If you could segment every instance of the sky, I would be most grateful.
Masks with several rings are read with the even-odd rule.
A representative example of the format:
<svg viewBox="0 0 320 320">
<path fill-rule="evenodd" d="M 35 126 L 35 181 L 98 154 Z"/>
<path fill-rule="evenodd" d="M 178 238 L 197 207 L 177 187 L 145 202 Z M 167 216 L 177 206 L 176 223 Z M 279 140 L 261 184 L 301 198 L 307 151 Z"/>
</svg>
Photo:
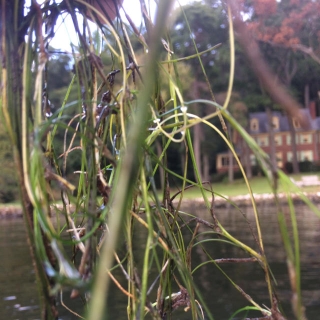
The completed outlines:
<svg viewBox="0 0 320 320">
<path fill-rule="evenodd" d="M 70 41 L 75 41 L 76 37 L 75 33 L 71 31 L 74 29 L 72 27 L 71 17 L 67 17 L 65 23 L 62 23 L 62 20 L 59 20 L 56 26 L 57 30 L 56 34 L 54 38 L 49 44 L 56 49 L 60 49 L 70 51 Z M 140 4 L 140 0 L 124 0 L 123 6 L 125 11 L 130 15 L 130 17 L 137 26 L 139 26 L 141 22 Z M 177 7 L 180 5 L 184 5 L 196 1 L 200 0 L 176 0 L 174 6 Z M 151 14 L 155 12 L 155 4 L 154 0 L 146 0 L 147 6 L 150 2 L 150 6 Z M 121 9 L 120 13 L 126 22 L 125 17 Z"/>
</svg>

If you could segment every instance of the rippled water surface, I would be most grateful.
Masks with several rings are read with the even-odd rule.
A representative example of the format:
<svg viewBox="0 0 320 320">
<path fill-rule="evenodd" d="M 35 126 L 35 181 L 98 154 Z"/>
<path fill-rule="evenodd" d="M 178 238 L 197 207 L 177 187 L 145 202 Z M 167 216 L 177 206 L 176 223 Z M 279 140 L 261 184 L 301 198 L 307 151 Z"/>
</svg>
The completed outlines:
<svg viewBox="0 0 320 320">
<path fill-rule="evenodd" d="M 0 319 L 40 319 L 39 303 L 37 289 L 28 246 L 26 242 L 24 224 L 21 218 L 0 220 Z M 308 320 L 319 319 L 320 309 L 320 219 L 305 206 L 299 205 L 296 209 L 300 236 L 302 280 L 302 291 Z M 220 273 L 213 264 L 207 264 L 194 272 L 194 280 L 202 294 L 207 305 L 215 319 L 221 320 L 228 319 L 234 311 L 249 304 L 245 300 Z M 270 266 L 277 280 L 277 294 L 289 319 L 293 319 L 290 306 L 291 292 L 287 274 L 285 254 L 282 246 L 277 221 L 277 215 L 273 206 L 266 204 L 259 208 L 262 229 L 266 252 L 269 259 Z M 244 264 L 235 264 L 221 265 L 224 271 L 247 293 L 259 303 L 269 305 L 268 296 L 263 274 L 258 264 L 252 262 Z M 232 209 L 216 209 L 217 217 L 230 233 L 248 245 L 256 246 L 249 227 L 241 213 Z M 210 255 L 216 259 L 222 258 L 247 257 L 242 251 L 235 247 L 224 243 L 207 242 L 204 247 Z M 112 286 L 108 305 L 110 306 L 108 312 L 110 319 L 126 319 L 126 299 Z M 200 246 L 196 246 L 192 252 L 192 264 L 193 268 L 206 260 L 206 256 Z M 189 211 L 201 218 L 211 221 L 209 213 L 198 205 L 187 207 Z M 64 298 L 67 306 L 80 313 L 84 313 L 79 301 L 70 300 L 68 292 Z M 64 308 L 59 303 L 60 320 L 78 319 Z M 141 261 L 143 257 L 143 250 L 139 250 L 139 244 L 145 241 L 145 232 L 137 232 L 135 238 L 137 252 L 141 251 Z M 173 314 L 173 319 L 190 319 L 191 315 L 181 310 Z M 253 221 L 253 213 L 251 209 L 243 209 L 243 213 L 249 221 Z M 150 272 L 150 283 L 154 280 L 157 275 Z M 202 235 L 198 238 L 206 239 L 207 235 Z"/>
</svg>

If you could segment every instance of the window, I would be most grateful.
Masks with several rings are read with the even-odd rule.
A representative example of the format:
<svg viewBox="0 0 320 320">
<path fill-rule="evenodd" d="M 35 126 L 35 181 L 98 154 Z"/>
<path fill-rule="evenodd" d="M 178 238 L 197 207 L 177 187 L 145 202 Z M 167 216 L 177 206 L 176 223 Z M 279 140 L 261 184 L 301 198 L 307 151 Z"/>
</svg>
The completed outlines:
<svg viewBox="0 0 320 320">
<path fill-rule="evenodd" d="M 293 121 L 293 125 L 295 129 L 300 129 L 301 127 L 299 122 L 296 118 L 292 118 L 294 119 L 291 121 Z"/>
<path fill-rule="evenodd" d="M 257 142 L 259 146 L 264 147 L 269 145 L 269 143 L 268 136 L 259 136 L 261 137 L 257 137 Z"/>
<path fill-rule="evenodd" d="M 280 168 L 284 167 L 283 166 L 283 156 L 282 152 L 277 152 L 276 155 L 277 166 Z"/>
<path fill-rule="evenodd" d="M 279 117 L 275 116 L 273 116 L 272 119 L 272 126 L 274 130 L 279 130 Z"/>
<path fill-rule="evenodd" d="M 275 136 L 274 141 L 275 141 L 275 145 L 277 146 L 281 146 L 282 144 L 282 138 L 280 134 L 279 136 Z"/>
<path fill-rule="evenodd" d="M 299 141 L 300 139 L 300 144 L 311 144 L 312 142 L 312 135 L 310 134 L 300 134 Z"/>
<path fill-rule="evenodd" d="M 224 167 L 228 167 L 229 165 L 229 155 L 222 155 L 221 158 L 221 165 L 222 169 Z M 235 158 L 233 156 L 233 167 L 237 167 L 237 162 Z"/>
<path fill-rule="evenodd" d="M 286 134 L 286 143 L 287 145 L 291 145 L 291 135 L 290 134 Z"/>
<path fill-rule="evenodd" d="M 291 152 L 287 152 L 287 162 L 293 162 L 293 152 L 289 151 Z M 296 155 L 297 157 L 298 162 L 301 161 L 303 161 L 303 155 L 304 151 L 300 152 L 298 151 Z M 308 153 L 311 151 L 305 151 Z M 309 154 L 308 154 L 309 156 L 311 155 Z"/>
<path fill-rule="evenodd" d="M 250 154 L 250 162 L 251 166 L 253 166 L 257 165 L 256 157 L 252 154 Z"/>
<path fill-rule="evenodd" d="M 225 167 L 229 165 L 229 157 L 227 156 L 223 156 L 221 159 L 222 168 L 223 167 Z"/>
<path fill-rule="evenodd" d="M 292 143 L 292 141 L 290 133 L 286 134 L 286 143 L 287 145 L 291 145 Z M 299 137 L 296 133 L 295 138 L 296 144 L 299 144 Z"/>
<path fill-rule="evenodd" d="M 259 131 L 259 123 L 258 119 L 254 118 L 252 120 L 251 118 L 250 125 L 250 130 L 253 131 Z"/>
<path fill-rule="evenodd" d="M 311 161 L 315 160 L 313 158 L 313 153 L 310 149 L 310 151 L 301 151 L 300 154 L 300 161 Z"/>
</svg>

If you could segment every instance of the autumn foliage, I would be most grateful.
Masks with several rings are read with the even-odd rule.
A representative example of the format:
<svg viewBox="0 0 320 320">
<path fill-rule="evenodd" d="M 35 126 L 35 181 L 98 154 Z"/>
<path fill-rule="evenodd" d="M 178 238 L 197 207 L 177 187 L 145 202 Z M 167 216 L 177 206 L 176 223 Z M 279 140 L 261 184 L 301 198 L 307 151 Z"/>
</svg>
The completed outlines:
<svg viewBox="0 0 320 320">
<path fill-rule="evenodd" d="M 320 2 L 312 0 L 284 0 L 280 1 L 272 0 L 252 0 L 250 8 L 251 12 L 248 12 L 251 16 L 248 22 L 248 26 L 257 40 L 269 43 L 273 45 L 286 47 L 301 51 L 309 55 L 315 60 L 320 63 L 320 21 L 319 17 L 320 13 Z"/>
</svg>

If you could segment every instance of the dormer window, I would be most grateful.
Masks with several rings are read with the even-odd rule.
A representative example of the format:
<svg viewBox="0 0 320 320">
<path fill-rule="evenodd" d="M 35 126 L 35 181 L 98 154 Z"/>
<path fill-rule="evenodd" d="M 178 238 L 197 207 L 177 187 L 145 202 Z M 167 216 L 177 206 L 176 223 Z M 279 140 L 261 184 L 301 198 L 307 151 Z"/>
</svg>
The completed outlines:
<svg viewBox="0 0 320 320">
<path fill-rule="evenodd" d="M 300 129 L 301 127 L 301 126 L 299 122 L 296 118 L 293 118 L 292 122 L 293 120 L 293 125 L 295 129 Z"/>
<path fill-rule="evenodd" d="M 254 118 L 252 120 L 251 118 L 250 125 L 250 130 L 253 131 L 259 131 L 259 124 L 258 119 Z"/>
<path fill-rule="evenodd" d="M 272 126 L 273 130 L 279 130 L 279 118 L 280 117 L 274 116 L 272 118 Z"/>
</svg>

